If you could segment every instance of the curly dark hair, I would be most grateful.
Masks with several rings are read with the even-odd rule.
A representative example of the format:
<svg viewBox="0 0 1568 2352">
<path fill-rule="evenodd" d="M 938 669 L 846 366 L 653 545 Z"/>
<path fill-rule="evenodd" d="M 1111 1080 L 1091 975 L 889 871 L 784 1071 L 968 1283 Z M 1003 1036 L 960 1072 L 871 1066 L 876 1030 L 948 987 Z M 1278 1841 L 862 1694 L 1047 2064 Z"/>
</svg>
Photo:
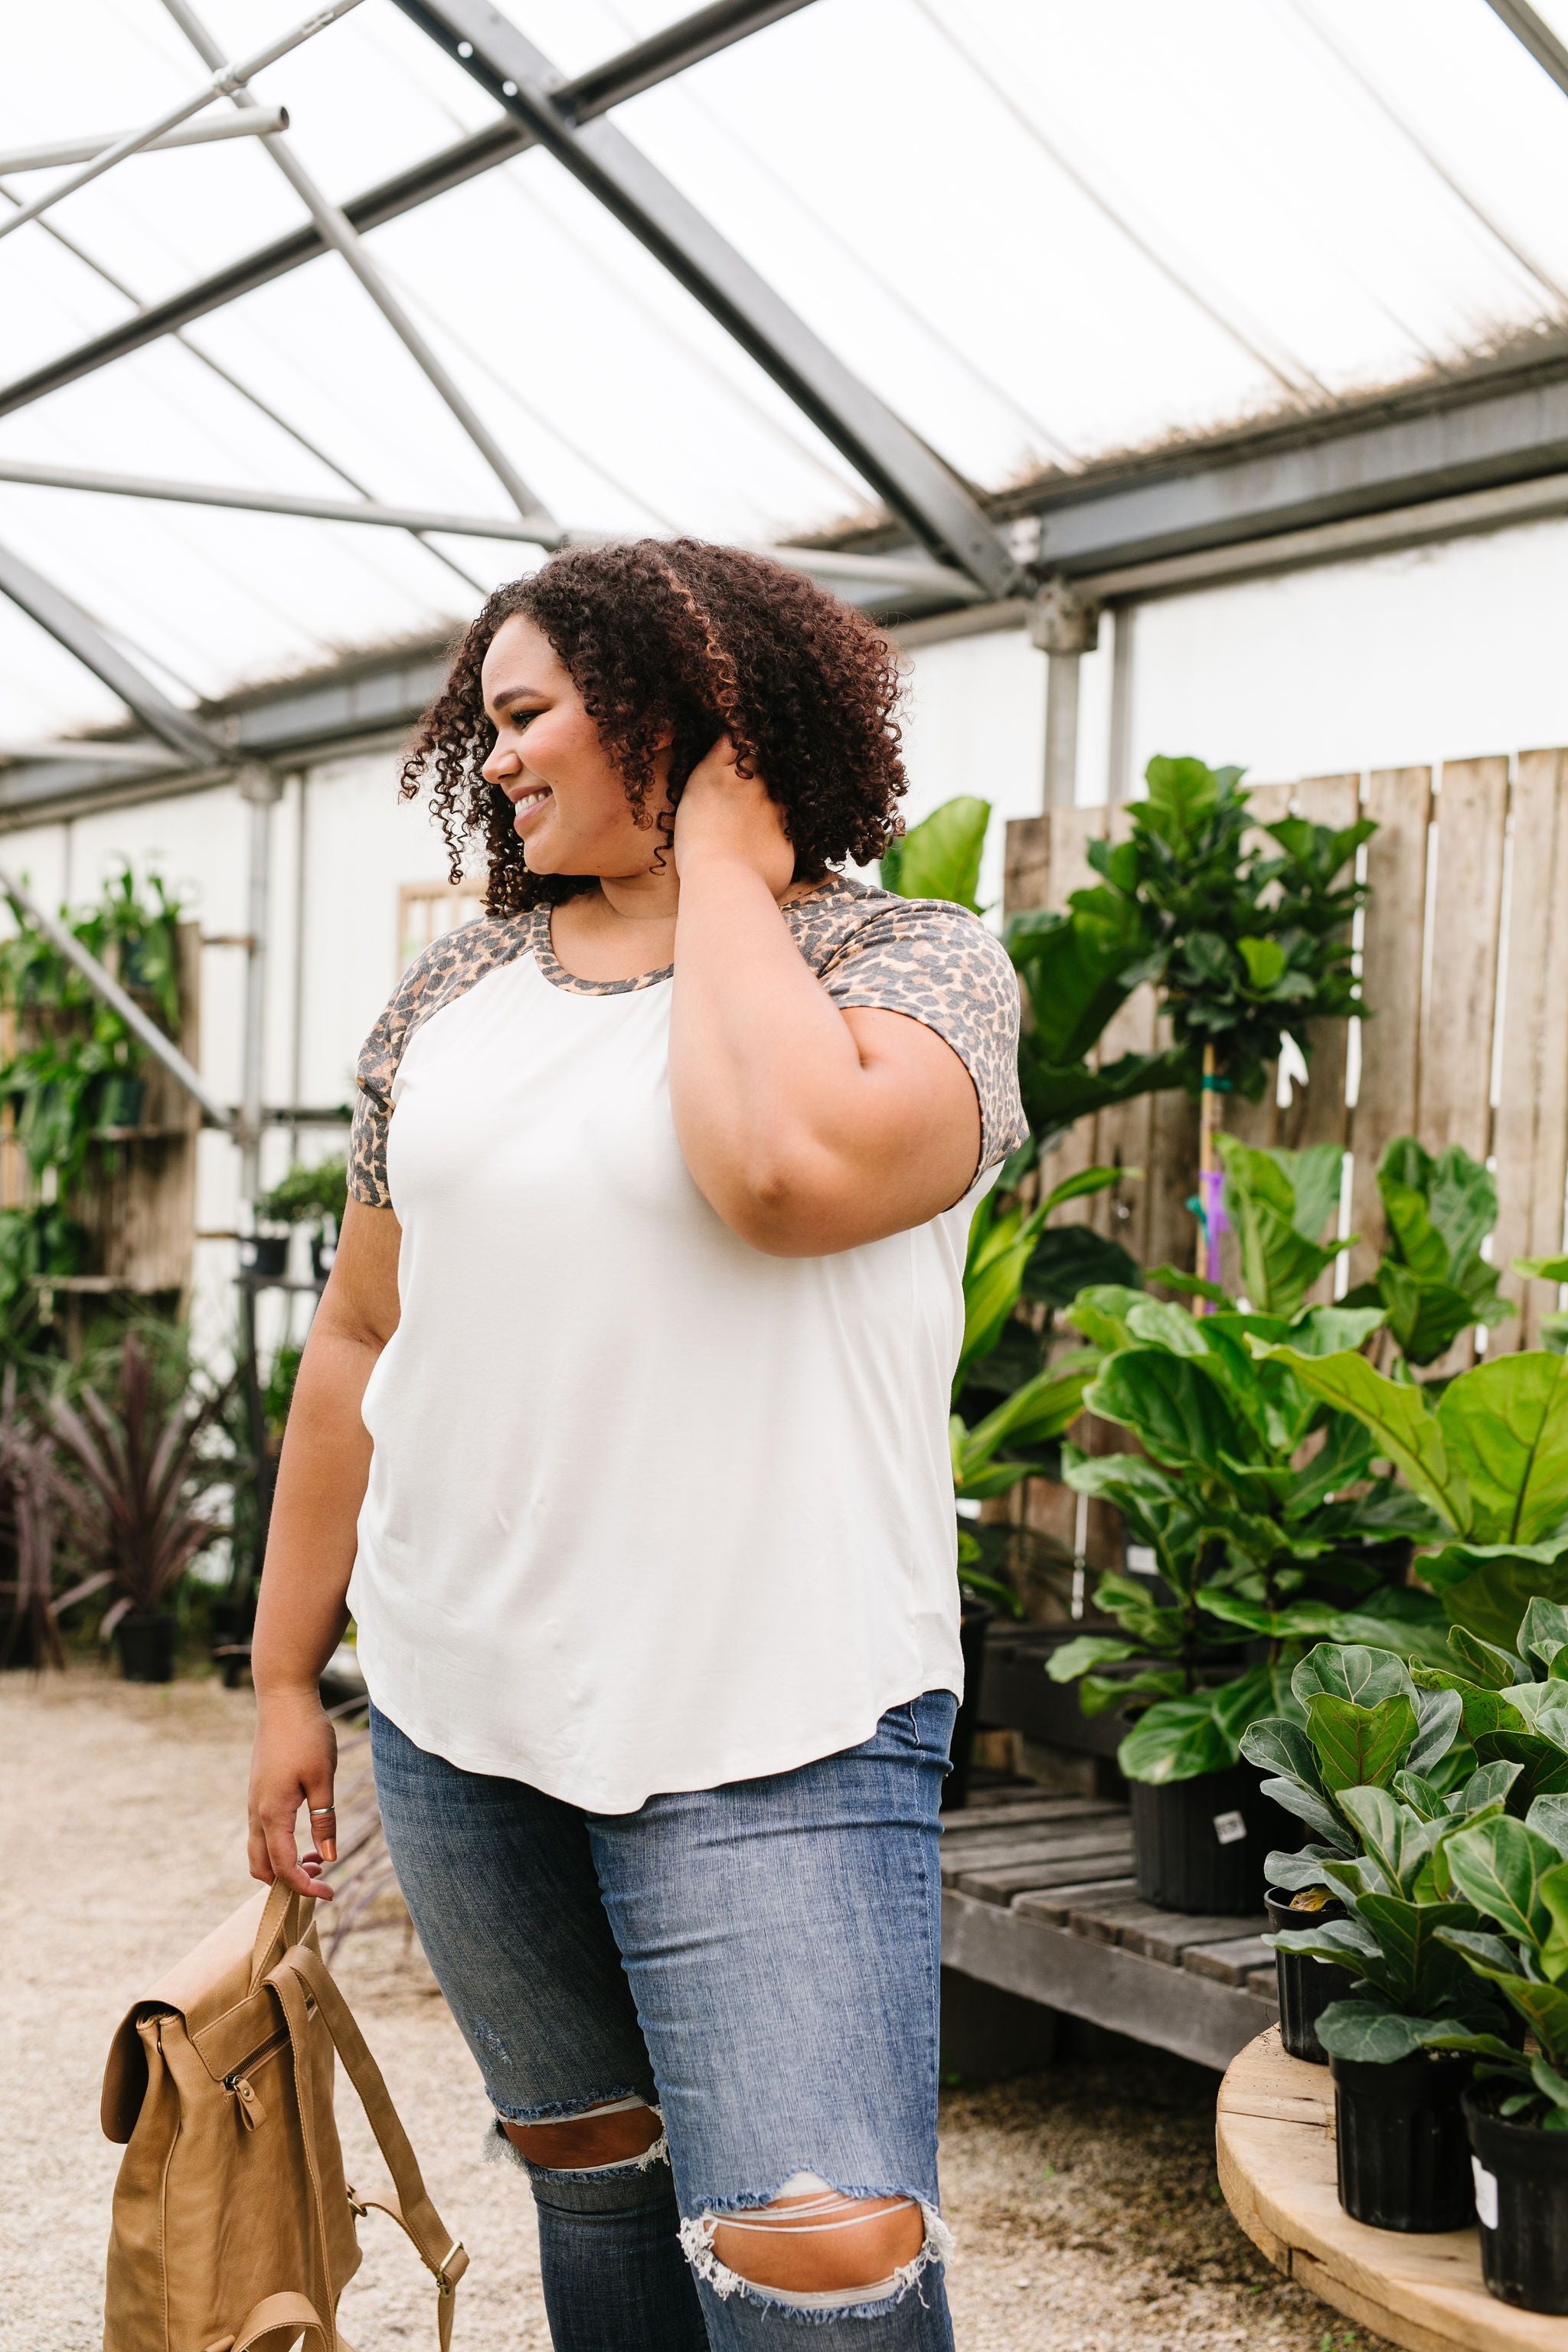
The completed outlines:
<svg viewBox="0 0 1568 2352">
<path fill-rule="evenodd" d="M 430 777 L 432 808 L 447 839 L 452 880 L 461 879 L 465 843 L 478 836 L 488 849 L 487 913 L 504 917 L 594 887 L 593 877 L 530 874 L 507 796 L 480 775 L 497 732 L 483 708 L 480 667 L 500 625 L 524 614 L 542 631 L 575 683 L 640 824 L 655 824 L 646 807 L 660 738 L 670 731 L 669 798 L 675 804 L 692 770 L 723 731 L 733 740 L 742 773 L 760 775 L 781 813 L 795 853 L 795 878 L 816 880 L 830 864 L 876 859 L 900 827 L 896 803 L 906 789 L 895 717 L 900 685 L 896 651 L 871 622 L 800 572 L 746 550 L 684 539 L 573 548 L 555 554 L 535 573 L 495 590 L 457 646 L 447 683 L 423 719 L 402 770 L 401 796 L 414 798 Z"/>
</svg>

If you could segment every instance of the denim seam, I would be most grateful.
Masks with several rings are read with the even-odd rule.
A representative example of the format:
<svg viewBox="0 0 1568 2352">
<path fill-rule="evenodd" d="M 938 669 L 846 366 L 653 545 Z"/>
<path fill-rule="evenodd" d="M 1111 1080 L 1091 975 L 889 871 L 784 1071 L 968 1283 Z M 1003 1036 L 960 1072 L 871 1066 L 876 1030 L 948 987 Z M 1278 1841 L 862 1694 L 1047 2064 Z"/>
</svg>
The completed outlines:
<svg viewBox="0 0 1568 2352">
<path fill-rule="evenodd" d="M 916 2256 L 892 2272 L 893 2293 L 871 2300 L 811 2307 L 790 2304 L 722 2263 L 711 2249 L 719 2222 L 729 2213 L 753 2210 L 774 2200 L 751 2194 L 710 2206 L 700 2214 L 681 2219 L 679 2232 L 680 2246 L 695 2273 L 721 2302 L 736 2295 L 797 2324 L 817 2326 L 846 2320 L 882 2317 L 914 2292 L 925 2305 L 919 2284 L 922 2273 L 934 2264 L 944 2264 L 951 2259 L 954 2242 L 951 2228 L 934 2207 L 903 2188 L 874 2187 L 839 2189 L 838 2193 L 855 2200 L 900 2197 L 919 2206 L 925 2225 L 922 2244 Z"/>
</svg>

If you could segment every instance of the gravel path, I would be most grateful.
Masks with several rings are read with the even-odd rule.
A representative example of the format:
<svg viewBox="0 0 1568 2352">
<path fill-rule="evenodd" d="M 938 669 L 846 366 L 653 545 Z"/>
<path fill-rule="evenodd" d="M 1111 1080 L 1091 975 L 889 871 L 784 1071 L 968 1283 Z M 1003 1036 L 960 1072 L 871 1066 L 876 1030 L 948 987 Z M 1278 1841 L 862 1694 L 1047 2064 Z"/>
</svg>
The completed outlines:
<svg viewBox="0 0 1568 2352">
<path fill-rule="evenodd" d="M 239 1827 L 252 1701 L 206 1682 L 142 1690 L 78 1667 L 65 1678 L 0 1677 L 0 2352 L 95 2352 L 101 2340 L 101 2260 L 118 2153 L 97 2129 L 98 2083 L 110 2032 L 130 2000 L 247 1892 Z M 945 2201 L 960 2243 L 950 2278 L 959 2345 L 970 2352 L 1361 2352 L 1372 2340 L 1274 2273 L 1230 2222 L 1213 2175 L 1212 2075 L 1152 2056 L 1120 2063 L 1066 2063 L 1039 2077 L 945 2095 L 942 2149 Z M 518 2174 L 478 2160 L 486 2111 L 477 2074 L 421 1963 L 403 1961 L 397 1936 L 371 1933 L 346 1948 L 340 1973 L 412 2137 L 438 2209 L 467 2241 L 473 2264 L 459 2298 L 457 2352 L 548 2352 L 530 2200 Z M 433 2345 L 433 2294 L 410 2248 L 374 2214 L 363 2225 L 366 2261 L 342 2305 L 344 2329 L 363 2352 Z M 375 2176 L 357 2108 L 345 2097 L 342 2118 L 351 2179 Z"/>
</svg>

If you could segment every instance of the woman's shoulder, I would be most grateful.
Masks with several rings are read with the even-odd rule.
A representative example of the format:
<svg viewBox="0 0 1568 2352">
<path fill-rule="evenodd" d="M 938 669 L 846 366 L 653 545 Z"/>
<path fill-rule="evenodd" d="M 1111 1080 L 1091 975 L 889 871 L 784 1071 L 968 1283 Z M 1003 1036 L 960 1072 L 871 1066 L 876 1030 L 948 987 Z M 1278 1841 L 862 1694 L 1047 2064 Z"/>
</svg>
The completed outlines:
<svg viewBox="0 0 1568 2352">
<path fill-rule="evenodd" d="M 936 898 L 907 898 L 849 876 L 834 873 L 784 909 L 797 944 L 819 976 L 826 978 L 837 964 L 874 952 L 894 959 L 904 953 L 913 963 L 929 964 L 932 959 L 954 961 L 977 973 L 1004 974 L 1015 992 L 1012 962 L 1002 941 L 979 915 L 957 903 Z"/>
<path fill-rule="evenodd" d="M 437 1010 L 458 998 L 496 967 L 514 960 L 533 945 L 540 909 L 507 917 L 481 916 L 437 936 L 410 963 L 364 1044 L 359 1061 L 360 1084 L 375 1091 L 386 1086 L 415 1028 Z"/>
</svg>

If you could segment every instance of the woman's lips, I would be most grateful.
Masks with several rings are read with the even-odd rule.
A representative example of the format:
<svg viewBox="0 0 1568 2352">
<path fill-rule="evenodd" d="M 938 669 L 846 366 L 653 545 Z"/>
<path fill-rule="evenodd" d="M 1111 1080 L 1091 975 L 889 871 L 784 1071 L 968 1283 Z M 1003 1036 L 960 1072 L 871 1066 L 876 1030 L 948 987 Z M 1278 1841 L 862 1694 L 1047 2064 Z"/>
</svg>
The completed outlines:
<svg viewBox="0 0 1568 2352">
<path fill-rule="evenodd" d="M 514 803 L 514 830 L 521 833 L 530 821 L 551 802 L 552 795 L 549 788 L 541 788 L 522 793 Z"/>
</svg>

